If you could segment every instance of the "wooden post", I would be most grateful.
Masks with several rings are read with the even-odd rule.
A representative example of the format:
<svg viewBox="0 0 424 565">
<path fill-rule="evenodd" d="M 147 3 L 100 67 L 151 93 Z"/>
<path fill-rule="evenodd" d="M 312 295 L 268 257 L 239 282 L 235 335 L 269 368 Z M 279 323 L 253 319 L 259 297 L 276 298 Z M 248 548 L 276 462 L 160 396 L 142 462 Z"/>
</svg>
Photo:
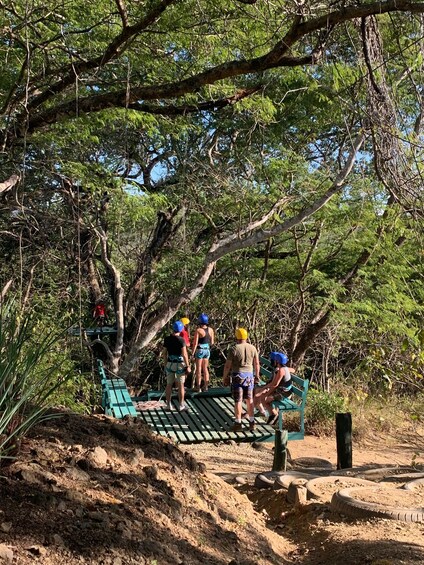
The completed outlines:
<svg viewBox="0 0 424 565">
<path fill-rule="evenodd" d="M 274 457 L 273 462 L 272 471 L 279 471 L 283 470 L 286 471 L 287 459 L 287 448 L 288 434 L 287 430 L 281 430 L 283 431 L 277 429 L 275 432 Z"/>
<path fill-rule="evenodd" d="M 336 432 L 337 454 L 337 469 L 352 468 L 352 420 L 351 413 L 338 413 L 336 416 Z"/>
</svg>

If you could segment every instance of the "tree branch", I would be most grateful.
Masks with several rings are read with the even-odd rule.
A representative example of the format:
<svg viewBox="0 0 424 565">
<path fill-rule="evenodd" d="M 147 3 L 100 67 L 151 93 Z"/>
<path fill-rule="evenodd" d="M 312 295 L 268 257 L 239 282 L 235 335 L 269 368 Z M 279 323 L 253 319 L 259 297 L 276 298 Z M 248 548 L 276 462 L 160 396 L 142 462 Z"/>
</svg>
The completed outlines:
<svg viewBox="0 0 424 565">
<path fill-rule="evenodd" d="M 181 97 L 186 94 L 198 92 L 201 88 L 228 78 L 254 73 L 255 74 L 274 68 L 287 66 L 291 67 L 315 63 L 321 52 L 320 46 L 312 55 L 301 57 L 292 57 L 292 49 L 299 40 L 311 33 L 322 30 L 326 32 L 339 24 L 359 18 L 391 12 L 399 12 L 424 13 L 424 3 L 402 0 L 388 0 L 384 2 L 376 2 L 345 7 L 306 21 L 300 16 L 295 17 L 291 27 L 285 35 L 267 54 L 251 59 L 239 59 L 223 63 L 192 76 L 176 82 L 133 87 L 111 92 L 89 96 L 78 100 L 79 113 L 89 113 L 112 107 L 123 107 L 127 104 L 139 104 L 149 100 L 164 100 Z M 156 20 L 168 6 L 177 0 L 162 0 L 141 20 L 136 25 L 125 27 L 122 31 L 108 46 L 103 54 L 88 61 L 74 62 L 60 80 L 50 85 L 40 94 L 31 100 L 27 107 L 29 112 L 39 107 L 48 100 L 63 91 L 75 81 L 75 77 L 83 75 L 86 71 L 98 69 L 122 54 L 131 40 Z M 54 122 L 63 117 L 75 115 L 75 98 L 44 111 L 30 118 L 27 131 L 32 131 L 46 124 Z M 26 124 L 27 113 L 16 116 L 16 123 Z M 21 126 L 17 134 L 22 136 L 25 129 Z"/>
<path fill-rule="evenodd" d="M 128 15 L 126 6 L 123 0 L 115 0 L 116 3 L 120 14 L 123 26 L 124 29 L 128 27 L 129 27 Z"/>
<path fill-rule="evenodd" d="M 120 273 L 110 259 L 109 255 L 107 234 L 105 232 L 101 227 L 97 227 L 95 231 L 99 238 L 101 250 L 102 260 L 108 272 L 113 279 L 114 287 L 114 295 L 113 297 L 115 310 L 117 331 L 116 338 L 116 342 L 114 347 L 113 356 L 112 370 L 116 372 L 118 367 L 117 366 L 122 353 L 124 340 L 124 306 L 123 302 L 124 296 L 124 291 L 122 287 Z"/>
<path fill-rule="evenodd" d="M 0 182 L 0 194 L 3 193 L 7 192 L 13 188 L 19 182 L 21 178 L 20 174 L 12 174 L 8 179 L 2 182 Z"/>
<path fill-rule="evenodd" d="M 180 307 L 196 298 L 203 290 L 210 277 L 217 261 L 224 256 L 239 250 L 264 241 L 288 230 L 303 221 L 325 205 L 335 193 L 341 189 L 352 169 L 358 152 L 364 141 L 365 136 L 361 132 L 353 143 L 352 148 L 345 165 L 336 178 L 330 189 L 324 195 L 311 205 L 300 212 L 292 218 L 267 230 L 258 229 L 244 238 L 240 238 L 235 234 L 213 243 L 205 257 L 203 266 L 196 279 L 187 291 L 172 299 L 161 308 L 145 329 L 141 332 L 120 368 L 119 373 L 122 378 L 126 378 L 134 368 L 141 352 L 164 326 L 176 313 Z M 255 228 L 250 226 L 259 226 L 264 223 L 259 220 L 250 224 L 243 233 Z M 264 217 L 270 217 L 270 211 Z"/>
<path fill-rule="evenodd" d="M 75 62 L 70 65 L 67 71 L 64 71 L 61 79 L 55 83 L 48 86 L 46 90 L 38 96 L 33 99 L 28 105 L 29 110 L 36 108 L 69 86 L 74 83 L 76 77 L 90 70 L 97 69 L 107 64 L 108 62 L 122 54 L 131 40 L 142 31 L 157 20 L 166 9 L 170 5 L 176 2 L 176 0 L 160 0 L 150 11 L 147 15 L 134 25 L 124 27 L 120 34 L 115 37 L 107 47 L 102 55 L 94 58 L 87 61 Z"/>
</svg>

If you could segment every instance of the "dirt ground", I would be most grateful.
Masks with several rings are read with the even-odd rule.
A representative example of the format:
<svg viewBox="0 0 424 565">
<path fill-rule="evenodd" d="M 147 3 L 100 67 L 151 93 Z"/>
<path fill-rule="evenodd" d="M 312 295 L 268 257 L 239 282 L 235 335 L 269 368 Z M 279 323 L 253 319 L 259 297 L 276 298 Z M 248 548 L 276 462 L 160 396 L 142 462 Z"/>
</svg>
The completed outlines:
<svg viewBox="0 0 424 565">
<path fill-rule="evenodd" d="M 338 564 L 349 565 L 369 564 L 376 565 L 408 565 L 414 563 L 424 563 L 424 523 L 409 523 L 386 519 L 354 520 L 331 511 L 329 504 L 311 502 L 297 509 L 285 501 L 286 492 L 264 489 L 258 490 L 252 486 L 257 473 L 271 470 L 273 461 L 273 447 L 268 443 L 256 449 L 249 444 L 199 444 L 185 447 L 186 451 L 205 464 L 208 470 L 216 474 L 231 484 L 251 500 L 256 510 L 267 517 L 268 528 L 296 545 L 296 549 L 288 552 L 289 563 L 300 563 L 304 565 Z M 353 445 L 353 467 L 372 467 L 378 469 L 394 466 L 409 468 L 413 464 L 417 470 L 424 470 L 424 428 L 415 425 L 410 427 L 406 426 L 398 436 L 386 434 L 377 436 L 370 434 L 365 441 Z M 330 462 L 336 472 L 337 456 L 335 438 L 319 438 L 308 435 L 304 440 L 289 442 L 290 462 L 287 468 L 309 472 Z M 236 476 L 247 479 L 247 484 L 237 485 L 234 480 Z M 418 497 L 421 508 L 422 495 Z M 402 486 L 398 483 L 389 486 Z"/>
<path fill-rule="evenodd" d="M 331 511 L 330 505 L 310 500 L 305 506 L 295 507 L 286 502 L 285 491 L 254 488 L 255 474 L 271 470 L 273 455 L 271 446 L 255 448 L 247 444 L 207 444 L 187 446 L 182 449 L 166 440 L 153 436 L 140 420 L 117 421 L 103 416 L 78 416 L 66 413 L 62 417 L 40 425 L 23 444 L 20 458 L 9 466 L 0 468 L 0 563 L 59 565 L 83 563 L 109 565 L 224 565 L 345 564 L 400 565 L 424 562 L 424 523 L 409 523 L 385 519 L 353 520 Z M 354 445 L 354 464 L 378 466 L 424 464 L 424 429 L 402 432 L 402 441 L 394 437 L 375 437 L 360 445 Z M 290 442 L 291 465 L 298 468 L 327 461 L 336 466 L 335 439 L 308 437 L 304 441 Z M 244 484 L 234 484 L 234 477 L 244 475 Z"/>
</svg>

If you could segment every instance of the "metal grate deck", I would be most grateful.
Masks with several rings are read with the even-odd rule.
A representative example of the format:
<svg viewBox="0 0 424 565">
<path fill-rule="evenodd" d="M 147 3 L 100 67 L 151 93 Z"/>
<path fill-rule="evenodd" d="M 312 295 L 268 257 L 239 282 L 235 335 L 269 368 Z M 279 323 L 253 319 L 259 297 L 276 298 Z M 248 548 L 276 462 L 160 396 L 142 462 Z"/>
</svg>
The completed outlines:
<svg viewBox="0 0 424 565">
<path fill-rule="evenodd" d="M 217 389 L 211 389 L 206 393 L 188 394 L 185 401 L 190 410 L 181 413 L 177 411 L 178 401 L 173 397 L 172 402 L 175 410 L 171 412 L 166 410 L 162 407 L 146 410 L 140 410 L 138 413 L 155 433 L 172 439 L 180 443 L 217 442 L 231 439 L 238 442 L 273 441 L 275 429 L 256 420 L 256 430 L 250 433 L 247 419 L 243 421 L 244 432 L 232 432 L 228 431 L 233 424 L 234 402 L 227 390 Z M 149 394 L 149 398 L 159 397 Z"/>
</svg>

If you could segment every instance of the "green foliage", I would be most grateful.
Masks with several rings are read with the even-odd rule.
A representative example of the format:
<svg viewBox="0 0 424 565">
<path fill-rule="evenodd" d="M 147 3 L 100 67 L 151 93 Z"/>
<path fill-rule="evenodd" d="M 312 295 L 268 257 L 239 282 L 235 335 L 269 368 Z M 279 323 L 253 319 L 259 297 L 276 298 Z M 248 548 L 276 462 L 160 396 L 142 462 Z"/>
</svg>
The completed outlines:
<svg viewBox="0 0 424 565">
<path fill-rule="evenodd" d="M 142 24 L 156 2 L 130 2 L 121 13 L 113 2 L 100 1 L 88 5 L 79 0 L 52 8 L 44 2 L 16 0 L 11 8 L 6 3 L 0 17 L 2 74 L 0 84 L 3 130 L 5 171 L 25 170 L 16 200 L 10 197 L 0 216 L 1 279 L 12 280 L 37 314 L 40 333 L 49 325 L 44 312 L 54 313 L 54 325 L 90 324 L 95 278 L 97 291 L 108 295 L 108 309 L 113 310 L 113 274 L 102 258 L 96 230 L 105 230 L 111 263 L 119 270 L 126 301 L 134 298 L 130 284 L 139 283 L 138 295 L 127 311 L 124 351 L 130 350 L 134 336 L 126 333 L 136 304 L 144 330 L 150 321 L 195 281 L 213 240 L 240 232 L 285 196 L 285 202 L 260 229 L 281 225 L 324 194 L 336 177 L 359 126 L 367 121 L 366 74 L 357 26 L 347 22 L 332 29 L 322 54 L 314 63 L 280 67 L 221 79 L 187 93 L 192 76 L 254 57 L 262 58 L 289 30 L 293 22 L 293 2 L 172 2 L 147 25 Z M 270 242 L 219 260 L 203 294 L 189 307 L 191 319 L 202 310 L 208 311 L 218 330 L 219 347 L 225 350 L 237 322 L 248 326 L 253 340 L 265 353 L 272 348 L 289 348 L 311 328 L 318 312 L 330 312 L 331 322 L 305 346 L 307 367 L 322 367 L 321 358 L 329 353 L 329 369 L 382 388 L 404 383 L 421 387 L 423 368 L 423 345 L 418 337 L 423 318 L 422 268 L 417 260 L 424 248 L 418 237 L 419 229 L 395 207 L 390 211 L 367 144 L 361 152 L 347 186 L 311 218 Z M 420 138 L 413 130 L 421 109 L 415 86 L 422 83 L 419 18 L 392 14 L 378 16 L 386 63 L 374 71 L 387 74 L 403 126 L 398 132 L 403 140 L 413 139 L 414 163 L 419 162 Z M 76 409 L 94 395 L 87 369 L 87 360 L 76 345 L 61 350 L 54 344 L 39 367 L 58 362 L 66 373 L 78 364 L 79 369 L 54 398 Z M 177 230 L 163 248 L 151 246 L 159 216 L 177 208 L 184 212 Z M 251 87 L 261 87 L 255 94 L 218 110 L 192 112 L 196 105 L 225 98 Z M 290 47 L 290 58 L 302 60 L 317 49 L 317 32 Z M 328 1 L 303 3 L 304 23 L 339 7 Z M 139 26 L 141 32 L 119 46 L 113 40 Z M 106 211 L 99 208 L 104 191 L 110 199 Z M 147 99 L 134 94 L 140 87 L 150 89 Z M 100 95 L 107 104 L 86 108 Z M 167 108 L 177 108 L 166 117 L 155 112 Z M 173 91 L 173 84 L 184 80 L 184 88 Z M 67 111 L 57 116 L 49 111 L 60 107 Z M 188 111 L 178 115 L 178 107 L 187 105 Z"/>
<path fill-rule="evenodd" d="M 308 392 L 308 396 L 305 411 L 305 426 L 308 432 L 318 435 L 328 435 L 334 433 L 335 421 L 335 414 L 346 411 L 346 399 L 339 394 L 335 392 L 328 393 L 324 391 L 311 387 Z"/>
<path fill-rule="evenodd" d="M 54 417 L 46 412 L 51 405 L 52 396 L 69 377 L 66 373 L 62 372 L 57 365 L 49 363 L 44 365 L 44 361 L 57 340 L 57 334 L 42 335 L 35 331 L 34 320 L 29 316 L 21 316 L 14 302 L 9 301 L 1 305 L 0 314 L 0 461 L 18 454 L 20 441 L 33 426 L 42 420 Z"/>
</svg>

